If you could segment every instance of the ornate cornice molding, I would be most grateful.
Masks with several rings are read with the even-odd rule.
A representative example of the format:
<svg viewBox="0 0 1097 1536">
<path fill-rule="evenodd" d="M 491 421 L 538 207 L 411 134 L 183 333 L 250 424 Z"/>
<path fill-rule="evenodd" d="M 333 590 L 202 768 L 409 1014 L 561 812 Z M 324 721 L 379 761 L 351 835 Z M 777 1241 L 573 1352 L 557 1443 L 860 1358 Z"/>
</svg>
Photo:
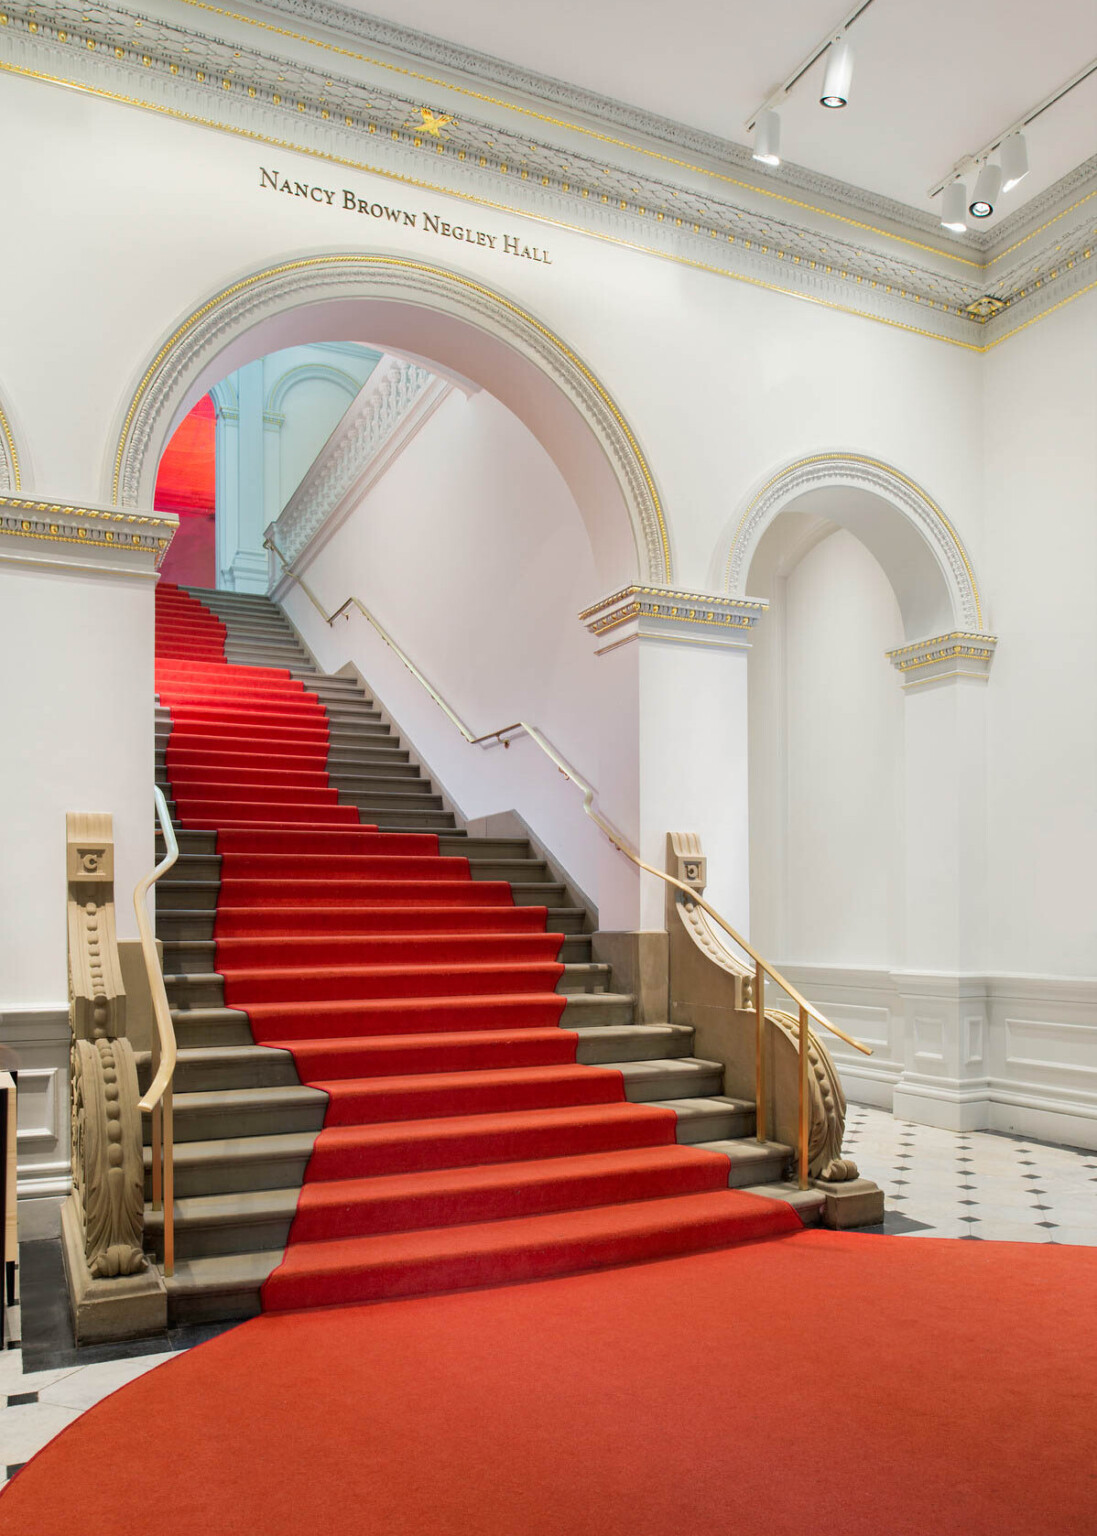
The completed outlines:
<svg viewBox="0 0 1097 1536">
<path fill-rule="evenodd" d="M 1083 204 L 1040 243 L 1001 253 L 992 273 L 977 250 L 952 241 L 917 239 L 827 209 L 725 174 L 731 147 L 715 139 L 723 172 L 660 155 L 659 174 L 652 174 L 641 147 L 596 134 L 598 153 L 541 141 L 481 116 L 443 112 L 445 92 L 461 88 L 336 47 L 339 65 L 379 79 L 327 74 L 291 56 L 267 54 L 166 21 L 105 4 L 89 9 L 61 2 L 45 18 L 25 4 L 13 5 L 0 29 L 0 66 L 68 84 L 282 148 L 613 241 L 678 262 L 981 350 L 1087 286 L 1076 269 L 1097 270 L 1091 259 L 1097 242 L 1097 201 Z M 255 18 L 188 0 L 190 9 L 239 34 Z M 289 40 L 328 46 L 294 29 L 271 27 L 272 41 Z M 879 217 L 894 225 L 903 205 L 889 204 Z M 582 127 L 546 118 L 559 136 Z M 326 25 L 334 25 L 342 8 L 328 7 Z M 1007 311 L 1020 302 L 1030 311 L 1016 318 Z M 401 29 L 387 28 L 389 48 Z M 786 190 L 808 191 L 788 180 Z"/>
<path fill-rule="evenodd" d="M 878 460 L 854 453 L 826 452 L 804 458 L 782 468 L 755 492 L 733 523 L 729 538 L 717 555 L 722 564 L 726 592 L 742 596 L 751 559 L 764 530 L 785 506 L 808 491 L 835 485 L 855 487 L 873 492 L 898 509 L 913 525 L 937 557 L 937 563 L 946 574 L 956 620 L 972 631 L 982 631 L 984 621 L 980 596 L 972 564 L 960 536 L 935 501 L 922 488 L 899 471 Z"/>
<path fill-rule="evenodd" d="M 153 567 L 159 566 L 179 524 L 174 516 L 83 505 L 79 506 L 51 500 L 0 494 L 0 540 L 17 539 L 57 546 L 78 546 L 83 551 L 96 556 L 108 555 L 114 557 L 138 555 L 151 558 Z M 34 554 L 28 544 L 24 558 L 31 559 Z M 18 546 L 11 546 L 4 551 L 7 559 Z"/>
<path fill-rule="evenodd" d="M 372 486 L 451 387 L 418 364 L 387 356 L 378 366 L 270 530 L 287 563 L 296 563 L 322 533 L 328 537 L 340 523 L 339 512 L 349 513 Z"/>
<path fill-rule="evenodd" d="M 579 618 L 598 643 L 598 655 L 636 639 L 659 639 L 738 650 L 750 647 L 750 632 L 769 606 L 764 600 L 694 592 L 655 585 L 631 584 L 580 612 Z"/>
<path fill-rule="evenodd" d="M 955 631 L 923 639 L 887 652 L 887 656 L 902 677 L 904 691 L 926 684 L 956 678 L 972 678 L 983 682 L 988 678 L 998 638 L 990 634 Z"/>
</svg>

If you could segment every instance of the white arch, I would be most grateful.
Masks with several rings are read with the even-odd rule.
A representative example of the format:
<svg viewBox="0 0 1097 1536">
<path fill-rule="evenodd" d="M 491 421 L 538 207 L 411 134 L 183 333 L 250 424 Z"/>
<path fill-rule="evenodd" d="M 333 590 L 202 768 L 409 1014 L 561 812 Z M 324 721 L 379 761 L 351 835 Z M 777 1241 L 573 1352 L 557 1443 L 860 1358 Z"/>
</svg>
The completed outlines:
<svg viewBox="0 0 1097 1536">
<path fill-rule="evenodd" d="M 899 600 L 909 640 L 951 630 L 984 634 L 986 627 L 982 601 L 972 564 L 958 533 L 932 498 L 919 485 L 894 467 L 866 455 L 841 450 L 814 454 L 785 465 L 757 488 L 728 522 L 714 556 L 712 581 L 733 596 L 743 596 L 751 561 L 765 530 L 782 511 L 791 510 L 816 512 L 849 529 L 866 544 L 887 573 Z"/>
<path fill-rule="evenodd" d="M 109 497 L 117 505 L 134 506 L 150 500 L 159 455 L 174 426 L 217 378 L 260 355 L 288 346 L 327 340 L 355 340 L 399 353 L 433 359 L 495 395 L 524 421 L 559 467 L 583 515 L 599 569 L 608 582 L 634 576 L 661 585 L 672 580 L 670 540 L 655 481 L 634 434 L 609 393 L 578 354 L 544 324 L 503 295 L 458 273 L 422 262 L 367 253 L 327 252 L 250 272 L 206 300 L 174 327 L 144 368 L 119 417 L 117 444 L 108 473 Z"/>
<path fill-rule="evenodd" d="M 264 410 L 269 415 L 278 415 L 282 413 L 283 402 L 288 392 L 298 384 L 311 380 L 322 380 L 340 388 L 351 400 L 358 394 L 360 386 L 353 376 L 343 370 L 327 364 L 308 362 L 290 367 L 276 379 L 269 392 Z"/>
</svg>

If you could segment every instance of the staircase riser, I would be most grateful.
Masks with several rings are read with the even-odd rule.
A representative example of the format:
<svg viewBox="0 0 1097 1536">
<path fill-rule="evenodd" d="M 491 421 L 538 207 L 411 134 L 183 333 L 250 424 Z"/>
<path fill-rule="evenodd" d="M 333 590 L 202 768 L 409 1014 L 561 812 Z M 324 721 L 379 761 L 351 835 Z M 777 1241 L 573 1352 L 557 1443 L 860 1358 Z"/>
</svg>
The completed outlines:
<svg viewBox="0 0 1097 1536">
<path fill-rule="evenodd" d="M 175 1135 L 177 1141 L 188 1141 L 268 1135 L 293 1132 L 319 1131 L 323 1124 L 324 1104 L 296 1106 L 250 1106 L 246 1108 L 214 1108 L 199 1111 L 187 1110 L 177 1105 L 175 1119 Z"/>
<path fill-rule="evenodd" d="M 178 1198 L 244 1193 L 249 1191 L 297 1188 L 303 1183 L 308 1158 L 299 1156 L 272 1156 L 266 1159 L 252 1159 L 236 1162 L 229 1160 L 218 1162 L 212 1160 L 190 1165 L 175 1164 L 175 1190 Z M 146 1171 L 145 1201 L 151 1201 L 151 1172 Z"/>
<path fill-rule="evenodd" d="M 175 1223 L 175 1247 L 177 1261 L 237 1253 L 258 1252 L 286 1247 L 293 1218 L 237 1222 L 230 1225 L 191 1226 L 179 1222 Z M 146 1225 L 145 1249 L 159 1256 L 162 1251 L 162 1231 Z"/>
</svg>

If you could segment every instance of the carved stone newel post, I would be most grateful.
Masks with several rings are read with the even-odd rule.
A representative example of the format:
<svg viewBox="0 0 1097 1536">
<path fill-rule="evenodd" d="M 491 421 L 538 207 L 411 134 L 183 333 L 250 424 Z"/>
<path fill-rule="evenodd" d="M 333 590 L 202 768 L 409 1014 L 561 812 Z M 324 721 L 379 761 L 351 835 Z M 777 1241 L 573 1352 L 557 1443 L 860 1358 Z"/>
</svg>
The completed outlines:
<svg viewBox="0 0 1097 1536">
<path fill-rule="evenodd" d="M 109 814 L 71 813 L 67 816 L 67 902 L 70 1014 L 72 1031 L 71 1084 L 73 1191 L 62 1212 L 63 1243 L 78 1340 L 126 1336 L 165 1326 L 165 1300 L 162 1282 L 143 1251 L 144 1201 L 143 1140 L 136 1059 L 125 1033 L 126 1010 L 115 924 L 112 818 Z"/>
</svg>

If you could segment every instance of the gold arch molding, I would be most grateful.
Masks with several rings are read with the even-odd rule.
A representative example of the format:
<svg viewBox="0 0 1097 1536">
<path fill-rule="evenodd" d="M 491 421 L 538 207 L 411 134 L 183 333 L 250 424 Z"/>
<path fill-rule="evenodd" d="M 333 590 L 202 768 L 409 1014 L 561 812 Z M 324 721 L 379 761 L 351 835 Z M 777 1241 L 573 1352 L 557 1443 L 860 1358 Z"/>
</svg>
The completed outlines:
<svg viewBox="0 0 1097 1536">
<path fill-rule="evenodd" d="M 780 513 L 804 493 L 828 487 L 850 487 L 871 492 L 909 523 L 932 553 L 946 583 L 955 628 L 978 633 L 985 632 L 983 602 L 970 557 L 958 532 L 939 506 L 917 482 L 884 461 L 859 453 L 832 451 L 806 456 L 788 464 L 768 478 L 731 520 L 717 550 L 713 578 L 729 594 L 743 596 L 751 560 L 764 532 Z"/>
<path fill-rule="evenodd" d="M 22 487 L 20 462 L 13 431 L 8 417 L 0 403 L 0 491 L 19 493 Z"/>
<path fill-rule="evenodd" d="M 144 369 L 122 417 L 110 477 L 110 500 L 120 506 L 151 504 L 156 467 L 170 421 L 203 368 L 228 345 L 261 322 L 289 310 L 318 303 L 374 299 L 431 309 L 485 331 L 532 363 L 560 389 L 582 417 L 608 460 L 628 511 L 641 572 L 647 580 L 666 585 L 673 577 L 669 534 L 656 480 L 634 433 L 609 391 L 583 359 L 553 330 L 506 296 L 453 270 L 416 260 L 361 252 L 330 252 L 286 261 L 247 274 L 211 296 L 173 329 Z"/>
</svg>

